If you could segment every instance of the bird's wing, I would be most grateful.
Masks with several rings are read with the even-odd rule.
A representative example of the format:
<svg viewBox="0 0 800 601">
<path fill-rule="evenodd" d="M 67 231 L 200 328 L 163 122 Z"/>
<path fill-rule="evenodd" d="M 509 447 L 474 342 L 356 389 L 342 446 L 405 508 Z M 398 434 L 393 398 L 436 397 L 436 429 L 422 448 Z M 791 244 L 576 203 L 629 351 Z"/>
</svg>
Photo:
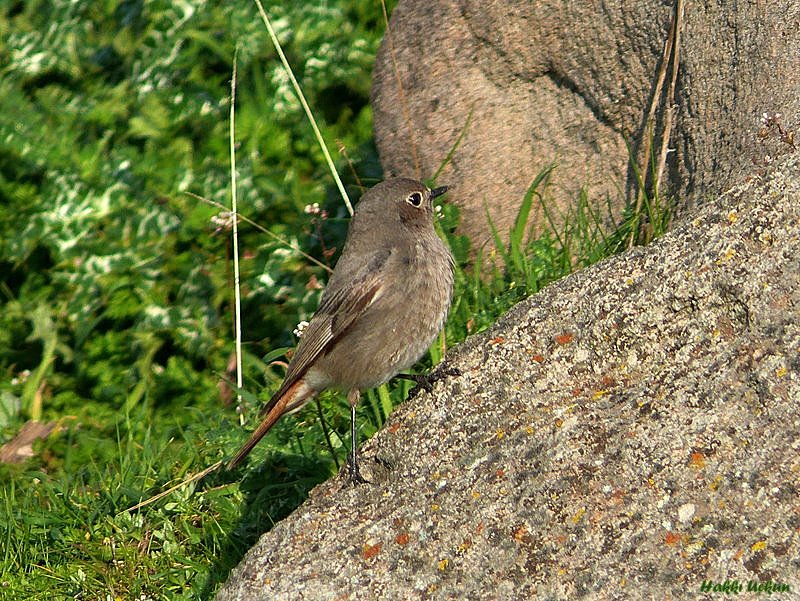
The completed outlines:
<svg viewBox="0 0 800 601">
<path fill-rule="evenodd" d="M 333 344 L 346 333 L 353 324 L 377 299 L 381 295 L 386 279 L 384 275 L 386 265 L 391 253 L 391 249 L 383 249 L 376 252 L 361 264 L 352 275 L 348 274 L 347 281 L 338 281 L 335 272 L 321 300 L 319 307 L 306 328 L 281 386 L 261 411 L 260 415 L 264 415 L 278 402 L 285 392 L 299 380 L 313 364 L 318 357 L 327 353 Z"/>
</svg>

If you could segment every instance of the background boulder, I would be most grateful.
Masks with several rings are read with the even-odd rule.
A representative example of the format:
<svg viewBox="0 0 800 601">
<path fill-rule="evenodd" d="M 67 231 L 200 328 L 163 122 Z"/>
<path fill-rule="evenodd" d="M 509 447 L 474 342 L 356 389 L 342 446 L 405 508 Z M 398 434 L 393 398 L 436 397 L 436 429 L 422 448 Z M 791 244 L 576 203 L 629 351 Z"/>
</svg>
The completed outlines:
<svg viewBox="0 0 800 601">
<path fill-rule="evenodd" d="M 439 180 L 452 186 L 451 199 L 463 207 L 462 228 L 478 248 L 490 237 L 485 210 L 504 234 L 509 229 L 525 191 L 542 168 L 555 160 L 559 166 L 552 179 L 552 203 L 562 211 L 576 204 L 579 190 L 585 186 L 595 207 L 605 207 L 608 200 L 616 217 L 636 186 L 626 142 L 641 160 L 641 143 L 651 137 L 645 123 L 655 96 L 655 139 L 661 135 L 666 122 L 671 64 L 665 64 L 666 78 L 661 94 L 655 93 L 675 3 L 656 0 L 606 0 L 602 2 L 555 0 L 401 0 L 395 9 L 374 69 L 373 100 L 376 141 L 386 173 L 430 177 L 442 164 L 463 130 L 465 135 Z M 795 0 L 768 0 L 748 3 L 692 3 L 683 13 L 668 160 L 663 185 L 680 200 L 680 208 L 690 207 L 731 187 L 777 151 L 759 137 L 762 114 L 780 113 L 790 130 L 800 120 L 800 6 Z"/>
</svg>

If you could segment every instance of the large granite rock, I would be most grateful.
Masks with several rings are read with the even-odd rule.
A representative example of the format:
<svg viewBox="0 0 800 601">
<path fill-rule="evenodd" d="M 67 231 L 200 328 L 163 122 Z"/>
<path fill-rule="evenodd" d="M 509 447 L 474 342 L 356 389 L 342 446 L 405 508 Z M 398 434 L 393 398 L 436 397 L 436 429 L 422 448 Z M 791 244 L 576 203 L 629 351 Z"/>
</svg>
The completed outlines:
<svg viewBox="0 0 800 601">
<path fill-rule="evenodd" d="M 440 167 L 463 130 L 465 135 L 439 180 L 452 186 L 451 197 L 463 207 L 462 229 L 479 249 L 491 236 L 486 220 L 487 210 L 501 233 L 508 232 L 527 188 L 543 167 L 557 160 L 550 193 L 553 213 L 575 206 L 580 188 L 588 189 L 590 202 L 603 214 L 608 200 L 617 215 L 635 185 L 627 144 L 638 154 L 648 137 L 646 120 L 654 95 L 658 101 L 656 139 L 662 132 L 668 110 L 669 66 L 661 95 L 655 94 L 675 1 L 654 0 L 401 0 L 395 9 L 374 70 L 373 98 L 376 141 L 386 173 L 429 177 Z M 759 137 L 762 113 L 781 113 L 787 128 L 796 127 L 800 114 L 800 3 L 795 0 L 766 0 L 758 2 L 686 2 L 679 45 L 679 65 L 669 159 L 662 188 L 674 192 L 686 209 L 731 187 L 752 169 L 752 161 L 762 162 L 775 151 Z M 542 220 L 542 213 L 534 212 L 532 220 Z"/>
<path fill-rule="evenodd" d="M 723 598 L 714 585 L 790 586 L 789 599 L 800 595 L 800 191 L 800 172 L 796 155 L 762 181 L 758 177 L 711 202 L 651 246 L 633 250 L 568 277 L 521 303 L 491 329 L 450 352 L 450 362 L 463 372 L 397 408 L 386 427 L 361 448 L 365 474 L 375 483 L 353 487 L 340 477 L 316 487 L 305 504 L 263 536 L 232 573 L 216 600 L 451 599 L 612 599 Z"/>
</svg>

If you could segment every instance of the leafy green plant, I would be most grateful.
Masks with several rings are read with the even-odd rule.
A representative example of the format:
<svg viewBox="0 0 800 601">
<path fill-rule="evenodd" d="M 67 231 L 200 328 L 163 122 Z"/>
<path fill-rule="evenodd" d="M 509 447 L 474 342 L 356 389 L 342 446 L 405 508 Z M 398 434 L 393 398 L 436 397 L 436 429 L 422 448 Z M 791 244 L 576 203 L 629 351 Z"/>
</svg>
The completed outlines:
<svg viewBox="0 0 800 601">
<path fill-rule="evenodd" d="M 248 1 L 191 3 L 38 0 L 0 5 L 0 445 L 12 440 L 27 418 L 57 421 L 61 433 L 34 445 L 35 457 L 23 466 L 2 466 L 0 598 L 170 598 L 204 598 L 270 519 L 278 519 L 302 500 L 309 487 L 336 469 L 332 459 L 308 460 L 320 436 L 315 423 L 278 434 L 273 447 L 283 449 L 260 480 L 251 471 L 237 484 L 209 477 L 203 487 L 176 491 L 159 504 L 128 514 L 125 509 L 220 458 L 238 443 L 225 376 L 231 350 L 231 303 L 227 232 L 211 220 L 218 211 L 184 193 L 189 191 L 222 203 L 228 198 L 227 111 L 231 58 L 237 46 L 242 74 L 237 102 L 240 201 L 254 220 L 330 264 L 345 233 L 344 213 L 320 167 L 320 155 Z M 370 136 L 369 73 L 382 31 L 381 7 L 343 0 L 324 5 L 296 3 L 269 7 L 311 103 L 324 108 L 321 130 L 329 144 L 338 139 L 358 160 L 358 173 L 369 182 L 381 175 Z M 245 384 L 258 391 L 277 377 L 260 361 L 272 348 L 293 345 L 290 325 L 309 315 L 317 303 L 324 270 L 249 225 L 242 230 L 245 331 Z M 303 208 L 316 204 L 328 212 L 324 235 Z"/>
</svg>

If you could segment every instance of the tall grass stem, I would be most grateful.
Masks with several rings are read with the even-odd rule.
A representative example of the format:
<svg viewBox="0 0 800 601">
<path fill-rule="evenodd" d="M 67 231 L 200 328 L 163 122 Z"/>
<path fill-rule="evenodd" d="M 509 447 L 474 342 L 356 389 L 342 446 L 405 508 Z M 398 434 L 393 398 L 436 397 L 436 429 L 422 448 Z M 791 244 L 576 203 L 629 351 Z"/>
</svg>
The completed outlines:
<svg viewBox="0 0 800 601">
<path fill-rule="evenodd" d="M 241 390 L 243 386 L 242 353 L 241 310 L 240 271 L 239 262 L 237 182 L 235 146 L 235 109 L 237 70 L 238 45 L 234 52 L 231 82 L 231 97 L 229 123 L 230 168 L 231 188 L 232 236 L 234 277 L 234 307 L 236 372 L 237 394 L 237 406 L 241 407 L 242 399 Z M 239 418 L 243 421 L 243 416 L 241 412 Z"/>
</svg>

